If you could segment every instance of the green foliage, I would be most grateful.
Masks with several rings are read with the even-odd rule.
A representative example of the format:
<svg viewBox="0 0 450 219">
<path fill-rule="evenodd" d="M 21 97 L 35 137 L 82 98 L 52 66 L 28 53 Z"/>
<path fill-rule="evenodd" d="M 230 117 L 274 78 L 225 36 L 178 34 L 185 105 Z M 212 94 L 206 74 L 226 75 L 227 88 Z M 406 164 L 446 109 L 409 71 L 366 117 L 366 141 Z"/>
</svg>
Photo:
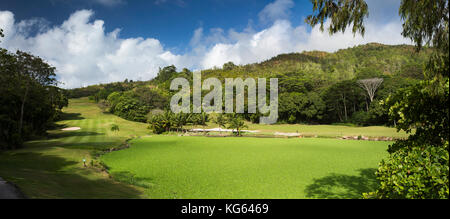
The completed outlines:
<svg viewBox="0 0 450 219">
<path fill-rule="evenodd" d="M 183 130 L 183 127 L 190 121 L 192 114 L 187 114 L 180 112 L 182 113 L 176 114 L 174 115 L 173 120 L 173 124 L 176 128 L 178 133 L 179 130 Z"/>
<path fill-rule="evenodd" d="M 409 37 L 412 41 L 416 43 L 418 50 L 424 45 L 432 45 L 445 52 L 448 52 L 448 44 L 449 34 L 448 29 L 449 15 L 448 0 L 402 0 L 400 8 L 400 15 L 404 21 L 402 33 L 404 37 Z"/>
<path fill-rule="evenodd" d="M 176 68 L 173 64 L 172 66 L 168 66 L 161 69 L 160 70 L 156 78 L 155 77 L 155 81 L 157 81 L 161 83 L 165 82 L 172 78 L 173 76 L 177 74 Z"/>
<path fill-rule="evenodd" d="M 54 121 L 60 119 L 61 109 L 68 104 L 68 100 L 63 91 L 57 87 L 55 69 L 40 58 L 24 52 L 18 51 L 14 54 L 10 53 L 6 50 L 0 49 L 0 88 L 0 149 L 14 149 L 21 146 L 23 141 L 28 140 L 34 136 L 45 135 L 46 130 L 52 127 Z"/>
<path fill-rule="evenodd" d="M 218 114 L 215 119 L 214 122 L 221 128 L 225 128 L 227 123 L 227 120 L 225 116 L 223 115 L 225 114 Z"/>
<path fill-rule="evenodd" d="M 380 189 L 372 195 L 378 198 L 448 198 L 448 169 L 449 113 L 448 109 L 449 71 L 449 17 L 448 0 L 402 0 L 399 12 L 404 21 L 403 28 L 403 36 L 408 37 L 416 44 L 416 51 L 420 51 L 423 45 L 434 46 L 425 71 L 425 80 L 416 85 L 398 90 L 386 100 L 386 105 L 389 110 L 389 115 L 397 125 L 398 130 L 403 130 L 409 132 L 415 127 L 417 132 L 406 140 L 398 141 L 388 149 L 391 155 L 388 161 L 383 162 L 377 174 L 381 183 Z M 344 31 L 349 24 L 353 23 L 353 32 L 359 31 L 364 34 L 363 18 L 367 13 L 367 6 L 364 0 L 313 0 L 313 10 L 318 13 L 308 17 L 307 21 L 313 26 L 320 22 L 323 30 L 323 23 L 327 18 L 331 18 L 330 33 L 335 33 L 339 31 Z M 418 171 L 410 176 L 411 171 Z"/>
<path fill-rule="evenodd" d="M 232 70 L 237 67 L 233 62 L 227 62 L 229 63 L 225 63 L 223 66 L 223 70 L 229 70 L 227 71 Z"/>
<path fill-rule="evenodd" d="M 235 130 L 235 134 L 238 136 L 241 136 L 241 132 L 243 128 L 247 128 L 248 126 L 246 125 L 244 120 L 237 114 L 228 114 L 228 124 L 227 128 Z"/>
<path fill-rule="evenodd" d="M 119 132 L 120 130 L 119 126 L 117 124 L 113 124 L 111 127 L 111 131 L 114 132 Z"/>
<path fill-rule="evenodd" d="M 150 125 L 149 129 L 150 128 L 151 128 L 154 134 L 162 134 L 162 133 L 171 131 L 175 126 L 175 116 L 171 111 L 167 111 L 162 114 L 159 114 L 153 115 L 147 120 Z"/>
<path fill-rule="evenodd" d="M 119 102 L 115 107 L 113 111 L 117 115 L 122 118 L 132 121 L 142 122 L 146 122 L 146 114 L 147 116 L 149 110 L 147 106 L 141 104 L 138 99 L 134 98 L 131 94 L 124 94 L 124 95 L 120 97 Z"/>
<path fill-rule="evenodd" d="M 147 122 L 147 115 L 152 109 L 156 109 L 165 108 L 168 102 L 168 98 L 162 93 L 156 90 L 151 89 L 142 87 L 143 88 L 138 88 L 132 91 L 120 92 L 114 92 L 110 94 L 107 98 L 107 102 L 110 108 L 109 111 L 122 118 L 133 121 L 142 122 Z"/>
<path fill-rule="evenodd" d="M 364 91 L 358 86 L 354 80 L 346 80 L 333 85 L 326 89 L 323 95 L 324 101 L 326 102 L 327 108 L 326 120 L 329 121 L 342 122 L 349 121 L 349 120 L 353 113 L 360 111 L 368 110 L 368 101 L 364 95 Z"/>
<path fill-rule="evenodd" d="M 327 19 L 331 19 L 331 23 L 329 29 L 329 33 L 332 34 L 339 32 L 339 31 L 344 32 L 348 26 L 353 25 L 352 31 L 355 35 L 358 32 L 364 35 L 365 31 L 364 20 L 369 14 L 368 6 L 364 0 L 312 0 L 313 6 L 313 10 L 314 14 L 307 17 L 308 18 L 304 21 L 309 24 L 313 27 L 319 23 L 321 24 L 320 28 L 323 32 L 324 28 L 324 23 Z"/>
<path fill-rule="evenodd" d="M 389 158 L 381 162 L 380 166 L 377 172 L 377 177 L 381 182 L 380 188 L 375 192 L 365 194 L 365 198 L 413 199 L 449 199 L 449 160 L 448 141 L 445 147 L 419 146 L 408 149 L 402 149 L 390 154 Z"/>
<path fill-rule="evenodd" d="M 365 111 L 360 111 L 353 113 L 353 114 L 350 120 L 351 122 L 351 123 L 363 126 L 367 125 L 369 121 L 369 113 Z"/>
<path fill-rule="evenodd" d="M 311 92 L 306 94 L 298 93 L 284 93 L 280 95 L 279 112 L 279 116 L 281 121 L 286 121 L 291 124 L 294 124 L 300 122 L 317 122 L 321 120 L 325 111 L 326 106 L 320 95 L 314 92 Z"/>
<path fill-rule="evenodd" d="M 449 111 L 448 107 L 449 101 L 448 97 L 449 93 L 449 84 L 447 79 L 446 85 L 442 86 L 440 91 L 436 92 L 434 89 L 430 89 L 430 81 L 424 81 L 416 85 L 401 90 L 387 99 L 385 104 L 389 109 L 389 116 L 396 122 L 398 130 L 403 130 L 411 133 L 412 129 L 416 129 L 416 133 L 407 140 L 397 142 L 389 148 L 391 152 L 393 152 L 400 148 L 418 143 L 426 145 L 436 146 L 440 146 L 449 141 Z"/>
</svg>

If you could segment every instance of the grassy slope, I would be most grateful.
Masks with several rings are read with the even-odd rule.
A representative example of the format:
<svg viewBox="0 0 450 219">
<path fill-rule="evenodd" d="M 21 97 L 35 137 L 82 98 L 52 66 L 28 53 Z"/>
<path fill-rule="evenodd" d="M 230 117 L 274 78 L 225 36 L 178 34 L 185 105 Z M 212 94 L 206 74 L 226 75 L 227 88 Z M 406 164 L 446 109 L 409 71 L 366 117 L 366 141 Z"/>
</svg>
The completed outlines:
<svg viewBox="0 0 450 219">
<path fill-rule="evenodd" d="M 17 184 L 29 198 L 142 198 L 142 189 L 137 187 L 115 182 L 103 173 L 90 169 L 83 168 L 82 159 L 86 157 L 89 163 L 94 150 L 107 148 L 119 145 L 133 134 L 143 135 L 147 132 L 146 125 L 123 120 L 112 115 L 102 114 L 95 104 L 88 103 L 86 99 L 70 100 L 70 107 L 64 110 L 66 120 L 58 123 L 62 127 L 81 127 L 81 131 L 69 132 L 64 132 L 57 130 L 50 131 L 49 139 L 27 142 L 25 149 L 0 153 L 0 175 L 4 178 Z M 120 133 L 112 133 L 109 129 L 112 123 L 118 123 L 121 129 Z"/>
<path fill-rule="evenodd" d="M 112 173 L 119 176 L 127 176 L 134 175 L 134 183 L 150 185 L 145 193 L 152 198 L 287 198 L 359 198 L 363 192 L 373 191 L 376 181 L 373 176 L 377 165 L 386 154 L 388 142 L 349 141 L 330 139 L 272 139 L 250 138 L 217 138 L 162 136 L 154 136 L 133 140 L 133 148 L 104 155 L 101 159 L 109 166 Z"/>
</svg>

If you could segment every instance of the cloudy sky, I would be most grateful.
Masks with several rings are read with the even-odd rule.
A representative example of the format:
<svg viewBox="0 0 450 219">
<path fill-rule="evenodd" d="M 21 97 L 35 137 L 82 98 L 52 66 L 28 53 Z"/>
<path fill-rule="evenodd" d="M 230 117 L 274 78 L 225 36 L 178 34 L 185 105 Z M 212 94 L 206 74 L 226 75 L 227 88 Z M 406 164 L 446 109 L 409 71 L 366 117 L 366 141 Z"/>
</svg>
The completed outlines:
<svg viewBox="0 0 450 219">
<path fill-rule="evenodd" d="M 303 19 L 313 11 L 310 0 L 127 0 L 1 0 L 0 5 L 0 26 L 4 31 L 5 36 L 1 41 L 0 46 L 14 52 L 18 49 L 30 52 L 43 58 L 57 68 L 58 79 L 63 83 L 60 87 L 69 88 L 85 86 L 92 84 L 126 80 L 126 78 L 136 80 L 147 80 L 156 76 L 159 68 L 174 64 L 178 69 L 187 68 L 197 70 L 220 66 L 229 61 L 239 64 L 245 64 L 263 61 L 282 53 L 299 52 L 312 50 L 333 51 L 371 42 L 377 42 L 387 44 L 410 44 L 409 40 L 401 36 L 402 23 L 398 14 L 399 0 L 368 0 L 370 15 L 366 22 L 366 33 L 365 37 L 348 32 L 331 36 L 305 24 Z"/>
</svg>

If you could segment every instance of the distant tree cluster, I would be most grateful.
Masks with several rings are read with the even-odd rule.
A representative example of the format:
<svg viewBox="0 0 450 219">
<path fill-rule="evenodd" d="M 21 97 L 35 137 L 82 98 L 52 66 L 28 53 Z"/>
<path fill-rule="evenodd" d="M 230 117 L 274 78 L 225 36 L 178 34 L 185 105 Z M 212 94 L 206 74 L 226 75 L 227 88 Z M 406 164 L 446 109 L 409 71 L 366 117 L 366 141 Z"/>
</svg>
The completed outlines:
<svg viewBox="0 0 450 219">
<path fill-rule="evenodd" d="M 185 131 L 184 127 L 188 125 L 197 126 L 197 125 L 206 126 L 209 120 L 209 116 L 205 113 L 197 114 L 192 114 L 180 113 L 176 114 L 168 110 L 166 111 L 157 110 L 150 113 L 148 119 L 148 123 L 150 124 L 149 128 L 156 134 L 161 134 L 165 132 L 169 132 L 174 131 L 179 132 L 183 132 Z"/>
</svg>

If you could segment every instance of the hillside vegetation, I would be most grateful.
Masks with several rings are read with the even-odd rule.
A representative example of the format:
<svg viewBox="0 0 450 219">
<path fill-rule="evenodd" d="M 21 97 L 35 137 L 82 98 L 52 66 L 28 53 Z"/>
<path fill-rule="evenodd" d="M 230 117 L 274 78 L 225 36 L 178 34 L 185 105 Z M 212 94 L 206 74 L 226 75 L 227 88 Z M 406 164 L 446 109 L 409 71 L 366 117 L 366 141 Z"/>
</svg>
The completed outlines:
<svg viewBox="0 0 450 219">
<path fill-rule="evenodd" d="M 423 78 L 423 69 L 432 49 L 427 49 L 417 52 L 413 46 L 403 45 L 391 46 L 372 43 L 366 45 L 340 50 L 334 53 L 315 51 L 280 55 L 260 63 L 238 66 L 230 62 L 225 64 L 222 68 L 215 68 L 202 71 L 202 80 L 212 77 L 216 77 L 223 81 L 227 78 L 278 78 L 280 91 L 279 112 L 279 122 L 294 124 L 320 124 L 351 123 L 359 125 L 394 125 L 388 118 L 386 109 L 380 102 L 399 89 L 413 85 Z M 69 97 L 74 98 L 89 96 L 92 101 L 98 102 L 103 109 L 129 120 L 141 122 L 146 122 L 152 110 L 168 110 L 170 98 L 175 92 L 169 90 L 171 81 L 175 78 L 182 77 L 188 79 L 192 84 L 192 72 L 186 68 L 179 72 L 173 65 L 161 69 L 155 79 L 144 82 L 126 81 L 80 88 L 67 91 Z M 366 91 L 357 84 L 359 79 L 383 78 L 383 82 L 376 92 L 373 100 L 368 96 Z M 260 115 L 243 114 L 242 118 L 258 124 Z"/>
</svg>

